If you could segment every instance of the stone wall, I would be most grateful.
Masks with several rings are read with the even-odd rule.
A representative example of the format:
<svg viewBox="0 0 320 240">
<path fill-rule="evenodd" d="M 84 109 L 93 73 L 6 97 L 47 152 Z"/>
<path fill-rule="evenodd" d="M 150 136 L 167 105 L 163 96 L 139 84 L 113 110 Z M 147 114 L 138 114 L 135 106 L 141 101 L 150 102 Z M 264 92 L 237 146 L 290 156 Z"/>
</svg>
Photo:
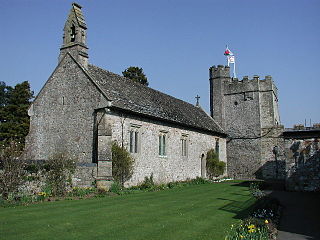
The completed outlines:
<svg viewBox="0 0 320 240">
<path fill-rule="evenodd" d="M 79 163 L 81 164 L 77 164 L 76 170 L 72 178 L 72 185 L 78 187 L 90 187 L 95 186 L 97 178 L 97 164 L 93 163 Z"/>
<path fill-rule="evenodd" d="M 25 152 L 26 158 L 34 160 L 45 160 L 49 157 L 58 152 L 63 152 L 67 151 L 70 155 L 78 159 L 79 163 L 85 162 L 89 163 L 92 162 L 93 131 L 94 123 L 94 109 L 98 108 L 100 102 L 105 100 L 77 63 L 73 60 L 69 54 L 66 54 L 63 60 L 61 61 L 40 92 L 29 110 L 30 120 L 30 128 L 29 133 L 26 139 L 26 150 Z"/>
<path fill-rule="evenodd" d="M 306 139 L 285 139 L 286 153 L 286 167 L 287 173 L 286 186 L 287 190 L 298 191 L 320 191 L 320 138 L 310 138 Z"/>
<path fill-rule="evenodd" d="M 284 180 L 286 176 L 285 158 L 284 151 L 284 139 L 282 135 L 284 130 L 284 126 L 275 126 L 272 128 L 262 128 L 262 134 L 263 138 L 261 138 L 261 148 L 263 149 L 261 157 L 262 161 L 261 162 L 261 167 L 259 171 L 258 177 L 264 179 L 273 179 Z"/>
<path fill-rule="evenodd" d="M 103 124 L 111 126 L 112 132 L 112 141 L 116 141 L 121 147 L 122 143 L 129 151 L 130 130 L 137 131 L 139 136 L 138 149 L 137 153 L 131 153 L 135 161 L 133 177 L 126 183 L 126 186 L 135 185 L 142 182 L 146 176 L 150 177 L 152 173 L 155 183 L 165 183 L 190 179 L 202 176 L 201 159 L 205 159 L 205 156 L 208 150 L 216 147 L 216 141 L 219 141 L 219 155 L 221 160 L 226 162 L 226 140 L 207 133 L 199 132 L 184 128 L 171 124 L 165 124 L 165 123 L 136 116 L 112 111 L 105 113 Z M 162 133 L 166 136 L 166 152 L 165 156 L 159 156 L 159 137 Z M 182 156 L 181 138 L 187 139 L 187 156 Z"/>
<path fill-rule="evenodd" d="M 230 68 L 219 65 L 210 68 L 210 89 L 211 115 L 221 124 L 228 135 L 227 147 L 228 163 L 228 173 L 230 177 L 237 178 L 270 178 L 275 177 L 274 170 L 276 165 L 272 159 L 272 150 L 274 146 L 281 145 L 279 138 L 282 130 L 278 130 L 280 122 L 278 110 L 278 105 L 277 90 L 270 76 L 266 76 L 265 79 L 259 79 L 259 76 L 254 76 L 252 80 L 246 76 L 240 81 L 236 78 L 230 78 Z M 268 132 L 268 136 L 264 135 Z"/>
</svg>

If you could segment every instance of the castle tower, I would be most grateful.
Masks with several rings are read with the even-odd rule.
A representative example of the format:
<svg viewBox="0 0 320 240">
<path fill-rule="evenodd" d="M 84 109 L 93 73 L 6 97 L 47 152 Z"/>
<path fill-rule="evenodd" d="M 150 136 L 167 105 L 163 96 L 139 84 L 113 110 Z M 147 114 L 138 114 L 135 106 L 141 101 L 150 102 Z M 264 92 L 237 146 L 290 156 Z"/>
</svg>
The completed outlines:
<svg viewBox="0 0 320 240">
<path fill-rule="evenodd" d="M 86 31 L 87 29 L 83 14 L 80 5 L 76 3 L 72 3 L 72 7 L 69 14 L 66 22 L 64 27 L 63 42 L 61 49 L 60 47 L 59 63 L 66 53 L 69 52 L 77 61 L 80 64 L 87 70 L 88 64 L 88 54 L 87 52 L 88 48 L 86 45 Z"/>
<path fill-rule="evenodd" d="M 219 123 L 221 127 L 225 128 L 225 112 L 224 91 L 224 87 L 225 83 L 227 83 L 231 81 L 230 74 L 230 67 L 228 66 L 219 65 L 216 67 L 214 66 L 209 69 L 210 92 L 210 114 L 212 118 L 214 116 L 215 120 Z"/>
<path fill-rule="evenodd" d="M 210 109 L 211 115 L 224 129 L 229 136 L 227 145 L 228 167 L 228 175 L 235 178 L 275 178 L 275 164 L 269 162 L 274 162 L 273 147 L 282 145 L 278 137 L 282 134 L 283 128 L 280 124 L 280 119 L 278 109 L 278 98 L 277 89 L 270 76 L 266 76 L 264 80 L 260 80 L 258 76 L 254 76 L 251 80 L 246 76 L 240 81 L 236 78 L 230 78 L 230 69 L 226 66 L 219 65 L 211 67 L 209 71 L 210 79 Z"/>
</svg>

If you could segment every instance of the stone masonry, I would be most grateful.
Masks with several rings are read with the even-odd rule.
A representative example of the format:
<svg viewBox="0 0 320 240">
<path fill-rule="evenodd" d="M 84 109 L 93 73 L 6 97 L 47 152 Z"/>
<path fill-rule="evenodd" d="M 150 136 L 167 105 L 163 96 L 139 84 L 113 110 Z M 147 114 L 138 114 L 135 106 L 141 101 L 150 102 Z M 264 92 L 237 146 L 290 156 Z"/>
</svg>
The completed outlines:
<svg viewBox="0 0 320 240">
<path fill-rule="evenodd" d="M 286 189 L 293 191 L 320 191 L 320 129 L 319 124 L 314 124 L 314 127 L 305 127 L 300 125 L 296 125 L 294 129 L 286 129 L 283 134 L 285 143 L 286 169 L 287 173 L 286 180 Z"/>
<path fill-rule="evenodd" d="M 80 5 L 73 3 L 64 28 L 63 43 L 60 52 L 58 65 L 49 78 L 29 109 L 30 121 L 30 130 L 26 140 L 25 157 L 32 160 L 46 160 L 58 152 L 68 153 L 71 157 L 76 158 L 78 167 L 73 179 L 74 184 L 78 186 L 90 186 L 93 182 L 97 182 L 98 187 L 109 188 L 112 181 L 112 162 L 111 145 L 114 141 L 131 151 L 134 131 L 136 149 L 131 153 L 135 160 L 134 174 L 131 180 L 126 183 L 127 186 L 138 184 L 147 176 L 153 175 L 157 183 L 191 179 L 199 176 L 206 177 L 205 160 L 207 151 L 213 148 L 219 151 L 219 159 L 226 162 L 226 135 L 222 128 L 206 113 L 199 106 L 195 106 L 110 72 L 89 64 L 88 59 L 86 40 L 86 34 L 87 28 Z"/>
<path fill-rule="evenodd" d="M 226 162 L 226 148 L 225 139 L 205 132 L 191 130 L 187 128 L 182 128 L 172 124 L 165 124 L 162 122 L 148 119 L 128 114 L 124 114 L 120 112 L 109 111 L 104 116 L 103 125 L 109 126 L 112 132 L 112 142 L 115 141 L 121 146 L 122 145 L 129 150 L 130 132 L 133 129 L 138 132 L 139 140 L 138 149 L 137 153 L 131 153 L 135 161 L 133 177 L 127 183 L 127 185 L 134 185 L 143 181 L 146 176 L 150 177 L 152 174 L 156 183 L 166 183 L 174 181 L 179 181 L 204 176 L 205 169 L 200 165 L 205 158 L 208 151 L 215 148 L 217 141 L 219 144 L 219 156 L 221 160 Z M 166 134 L 166 146 L 167 148 L 165 157 L 159 155 L 159 134 Z M 184 137 L 187 141 L 187 155 L 182 157 L 181 140 Z M 105 144 L 103 141 L 101 144 Z"/>
<path fill-rule="evenodd" d="M 281 135 L 283 127 L 279 125 L 280 121 L 278 110 L 278 97 L 277 90 L 270 75 L 261 81 L 258 76 L 254 76 L 250 81 L 248 77 L 244 77 L 240 82 L 237 78 L 230 78 L 230 67 L 219 65 L 210 68 L 210 103 L 211 115 L 225 130 L 228 135 L 227 145 L 228 165 L 228 175 L 235 178 L 274 178 L 275 176 L 271 162 L 275 160 L 272 154 L 273 148 L 281 143 Z M 278 176 L 284 176 L 282 173 Z"/>
</svg>

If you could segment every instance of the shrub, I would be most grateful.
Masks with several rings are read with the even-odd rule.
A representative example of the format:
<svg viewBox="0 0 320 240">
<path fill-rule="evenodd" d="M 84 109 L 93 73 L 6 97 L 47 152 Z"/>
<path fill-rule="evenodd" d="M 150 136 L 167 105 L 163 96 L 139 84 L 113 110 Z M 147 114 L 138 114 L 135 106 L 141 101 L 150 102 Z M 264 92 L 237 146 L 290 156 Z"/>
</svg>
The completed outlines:
<svg viewBox="0 0 320 240">
<path fill-rule="evenodd" d="M 16 194 L 20 185 L 24 182 L 26 174 L 25 167 L 25 162 L 18 157 L 21 155 L 21 145 L 15 142 L 11 142 L 6 146 L 2 146 L 2 149 L 0 149 L 0 160 L 2 164 L 0 172 L 0 191 L 3 199 L 7 200 L 10 194 Z"/>
<path fill-rule="evenodd" d="M 113 177 L 116 181 L 120 182 L 123 187 L 124 183 L 132 177 L 134 164 L 134 160 L 130 155 L 130 154 L 125 148 L 121 147 L 116 143 L 114 142 L 112 146 L 112 173 Z"/>
<path fill-rule="evenodd" d="M 215 149 L 212 149 L 207 152 L 206 162 L 206 166 L 208 177 L 212 179 L 213 177 L 217 177 L 223 174 L 225 170 L 225 166 L 226 166 L 225 162 L 219 160 L 218 154 L 213 150 Z"/>
<path fill-rule="evenodd" d="M 143 190 L 146 189 L 153 189 L 155 186 L 153 179 L 153 173 L 149 176 L 151 177 L 148 177 L 146 176 L 143 183 L 139 185 L 139 188 Z"/>
<path fill-rule="evenodd" d="M 266 194 L 262 191 L 260 189 L 261 183 L 259 182 L 251 182 L 250 185 L 249 190 L 253 196 L 254 197 L 257 199 L 260 199 L 266 196 Z"/>
<path fill-rule="evenodd" d="M 96 193 L 96 188 L 90 187 L 72 187 L 72 190 L 68 192 L 68 196 L 73 197 L 84 197 L 94 193 Z"/>
<path fill-rule="evenodd" d="M 121 192 L 122 188 L 122 186 L 119 182 L 115 181 L 114 181 L 111 186 L 109 190 L 111 192 L 118 194 Z"/>
<path fill-rule="evenodd" d="M 45 168 L 47 169 L 46 176 L 47 174 L 47 180 L 48 184 L 51 189 L 51 192 L 53 196 L 64 196 L 66 193 L 68 187 L 71 187 L 72 183 L 71 182 L 71 176 L 74 172 L 76 167 L 76 160 L 72 158 L 65 153 L 58 153 L 50 157 L 46 164 Z"/>
<path fill-rule="evenodd" d="M 190 180 L 190 184 L 195 184 L 196 185 L 208 183 L 209 181 L 205 179 L 200 177 L 196 177 L 195 179 Z"/>
</svg>

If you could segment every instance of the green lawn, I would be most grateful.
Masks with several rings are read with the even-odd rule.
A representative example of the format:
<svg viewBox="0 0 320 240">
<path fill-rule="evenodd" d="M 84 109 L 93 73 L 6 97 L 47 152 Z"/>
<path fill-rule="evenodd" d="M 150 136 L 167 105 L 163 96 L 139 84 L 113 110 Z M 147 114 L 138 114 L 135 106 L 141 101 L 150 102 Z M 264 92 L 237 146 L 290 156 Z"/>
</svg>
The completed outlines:
<svg viewBox="0 0 320 240">
<path fill-rule="evenodd" d="M 158 192 L 150 192 L 119 196 L 69 201 L 48 202 L 25 206 L 6 208 L 0 208 L 0 239 L 6 240 L 65 239 L 79 240 L 84 239 L 105 240 L 110 239 L 133 240 L 163 240 L 176 239 L 181 240 L 216 239 L 222 240 L 231 224 L 237 221 L 237 217 L 247 211 L 254 201 L 251 197 L 248 188 L 231 184 L 212 184 L 194 185 L 181 188 L 166 190 Z"/>
</svg>

